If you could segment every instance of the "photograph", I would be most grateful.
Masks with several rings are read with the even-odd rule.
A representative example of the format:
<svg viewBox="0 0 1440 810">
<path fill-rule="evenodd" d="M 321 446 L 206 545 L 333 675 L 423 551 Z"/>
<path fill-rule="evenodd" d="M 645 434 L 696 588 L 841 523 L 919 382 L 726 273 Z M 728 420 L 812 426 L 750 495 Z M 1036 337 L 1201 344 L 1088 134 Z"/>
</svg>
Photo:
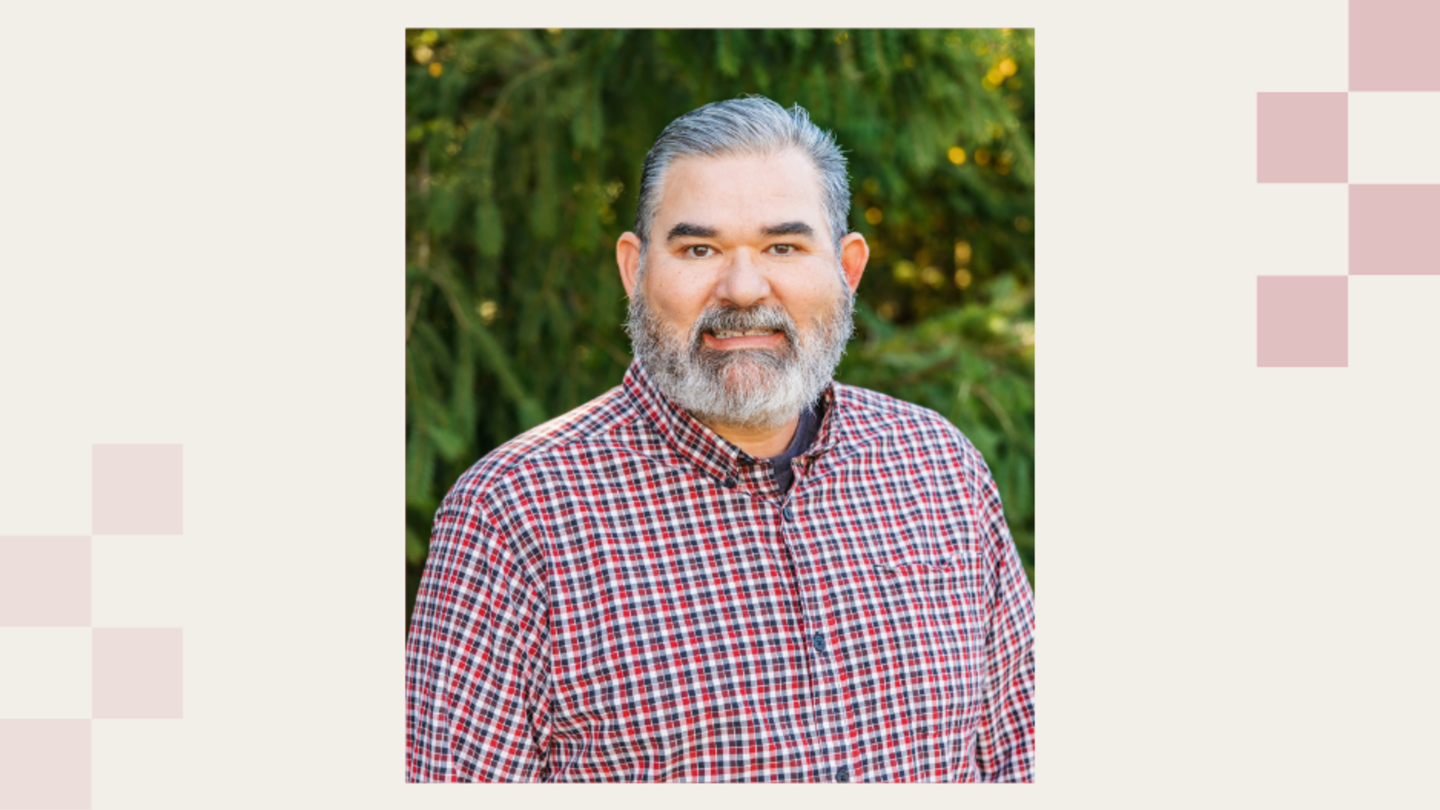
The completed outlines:
<svg viewBox="0 0 1440 810">
<path fill-rule="evenodd" d="M 405 781 L 414 782 L 1035 782 L 1035 37 L 1033 29 L 668 30 L 410 28 L 405 33 Z"/>
<path fill-rule="evenodd" d="M 655 783 L 686 783 L 684 804 L 871 808 L 865 782 L 911 810 L 996 802 L 984 785 L 1017 784 L 1001 801 L 1029 808 L 1440 807 L 1431 772 L 1436 588 L 1440 375 L 1428 373 L 1440 336 L 1439 0 L 1264 0 L 1190 8 L 1118 2 L 902 3 L 842 10 L 834 4 L 262 3 L 230 8 L 20 2 L 0 5 L 7 95 L 0 302 L 7 390 L 0 477 L 0 809 L 456 808 L 511 803 L 592 806 L 628 810 L 678 803 Z M 540 782 L 575 786 L 510 796 Z"/>
</svg>

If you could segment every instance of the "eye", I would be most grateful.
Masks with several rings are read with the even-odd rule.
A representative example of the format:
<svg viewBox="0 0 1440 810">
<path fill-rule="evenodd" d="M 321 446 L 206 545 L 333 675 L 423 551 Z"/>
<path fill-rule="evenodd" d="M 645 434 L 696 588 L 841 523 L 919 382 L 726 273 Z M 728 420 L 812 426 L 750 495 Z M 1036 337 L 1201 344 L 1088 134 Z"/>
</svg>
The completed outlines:
<svg viewBox="0 0 1440 810">
<path fill-rule="evenodd" d="M 693 258 L 705 258 L 709 256 L 713 253 L 713 248 L 706 245 L 693 245 L 685 248 L 684 253 Z"/>
<path fill-rule="evenodd" d="M 778 255 L 792 255 L 796 250 L 795 245 L 783 244 L 780 244 L 771 246 L 771 251 Z"/>
</svg>

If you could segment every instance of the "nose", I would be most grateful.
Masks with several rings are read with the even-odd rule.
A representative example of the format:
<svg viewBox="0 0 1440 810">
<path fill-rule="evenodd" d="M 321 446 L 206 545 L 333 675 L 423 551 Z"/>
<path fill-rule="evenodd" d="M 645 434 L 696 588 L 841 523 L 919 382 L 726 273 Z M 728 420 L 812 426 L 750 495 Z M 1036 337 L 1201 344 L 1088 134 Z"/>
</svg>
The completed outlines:
<svg viewBox="0 0 1440 810">
<path fill-rule="evenodd" d="M 771 293 L 765 269 L 757 263 L 749 251 L 741 250 L 734 253 L 722 271 L 715 292 L 721 300 L 746 309 L 769 297 Z"/>
</svg>

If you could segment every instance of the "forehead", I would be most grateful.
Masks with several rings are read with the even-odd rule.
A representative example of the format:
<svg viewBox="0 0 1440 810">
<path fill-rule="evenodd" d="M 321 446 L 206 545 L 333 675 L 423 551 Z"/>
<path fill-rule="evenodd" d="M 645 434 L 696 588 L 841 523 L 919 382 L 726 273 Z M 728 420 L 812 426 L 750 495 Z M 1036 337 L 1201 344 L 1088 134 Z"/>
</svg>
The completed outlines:
<svg viewBox="0 0 1440 810">
<path fill-rule="evenodd" d="M 770 155 L 739 154 L 714 157 L 683 157 L 671 163 L 662 178 L 655 221 L 656 236 L 678 221 L 722 230 L 752 230 L 781 222 L 804 221 L 823 234 L 826 225 L 818 170 L 803 153 L 793 149 Z"/>
</svg>

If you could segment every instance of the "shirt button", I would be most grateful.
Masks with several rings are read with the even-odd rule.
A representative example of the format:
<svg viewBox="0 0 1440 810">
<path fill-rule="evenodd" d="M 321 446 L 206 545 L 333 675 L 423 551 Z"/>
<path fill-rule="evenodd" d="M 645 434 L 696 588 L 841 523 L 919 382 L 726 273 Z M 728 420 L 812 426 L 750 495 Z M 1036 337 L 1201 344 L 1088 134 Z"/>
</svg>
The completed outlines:
<svg viewBox="0 0 1440 810">
<path fill-rule="evenodd" d="M 783 518 L 787 521 L 794 521 L 794 514 L 792 510 L 789 506 L 785 506 L 782 510 L 782 514 Z"/>
<path fill-rule="evenodd" d="M 849 776 L 848 767 L 842 766 L 835 771 L 835 781 L 840 782 L 849 782 Z"/>
<path fill-rule="evenodd" d="M 734 488 L 737 483 L 735 478 L 731 477 L 726 477 L 722 483 L 727 488 Z"/>
<path fill-rule="evenodd" d="M 813 645 L 817 651 L 824 652 L 826 647 L 824 638 L 822 634 L 817 633 L 813 636 L 812 641 Z"/>
</svg>

